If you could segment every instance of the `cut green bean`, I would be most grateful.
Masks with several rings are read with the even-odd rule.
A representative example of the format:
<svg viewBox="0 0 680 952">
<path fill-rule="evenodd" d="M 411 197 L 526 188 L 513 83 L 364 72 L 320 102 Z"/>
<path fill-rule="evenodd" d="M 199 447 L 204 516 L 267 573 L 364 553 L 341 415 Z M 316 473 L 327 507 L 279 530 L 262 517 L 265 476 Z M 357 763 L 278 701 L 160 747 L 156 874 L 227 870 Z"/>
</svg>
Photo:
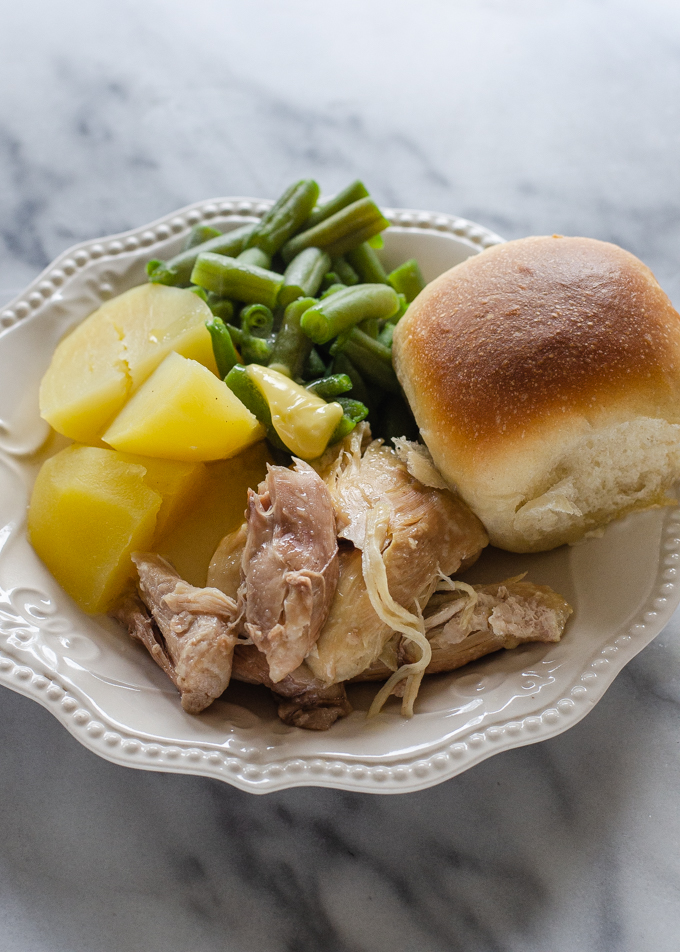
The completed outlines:
<svg viewBox="0 0 680 952">
<path fill-rule="evenodd" d="M 191 231 L 186 246 L 186 250 L 192 249 L 198 245 L 202 244 L 213 238 L 220 237 L 222 233 L 217 229 L 208 225 L 196 225 Z"/>
<path fill-rule="evenodd" d="M 328 297 L 340 291 L 346 290 L 347 286 L 342 283 L 333 283 L 325 289 L 321 295 L 321 301 Z"/>
<path fill-rule="evenodd" d="M 389 393 L 397 393 L 401 391 L 398 380 L 392 366 L 392 359 L 391 350 L 378 341 L 373 339 L 354 327 L 351 332 L 337 341 L 336 353 L 345 353 L 362 375 L 366 379 L 376 384 Z"/>
<path fill-rule="evenodd" d="M 370 318 L 363 321 L 358 325 L 358 329 L 362 331 L 370 337 L 377 340 L 379 335 L 380 323 L 377 318 Z"/>
<path fill-rule="evenodd" d="M 269 308 L 261 304 L 253 304 L 246 307 L 240 313 L 241 327 L 245 334 L 249 334 L 256 337 L 267 338 L 272 334 L 274 320 L 272 312 Z"/>
<path fill-rule="evenodd" d="M 233 367 L 241 362 L 231 336 L 224 322 L 218 317 L 214 317 L 206 322 L 206 326 L 211 336 L 214 356 L 219 375 L 224 379 Z"/>
<path fill-rule="evenodd" d="M 313 346 L 312 342 L 300 327 L 300 320 L 305 311 L 316 303 L 315 299 L 311 297 L 303 297 L 291 302 L 285 309 L 283 323 L 277 334 L 274 342 L 269 366 L 273 369 L 285 374 L 293 379 L 301 377 Z"/>
<path fill-rule="evenodd" d="M 374 407 L 375 402 L 363 378 L 355 366 L 349 359 L 346 354 L 339 352 L 334 358 L 332 366 L 332 370 L 334 374 L 348 375 L 352 383 L 352 389 L 348 392 L 353 398 L 358 400 L 369 406 L 370 411 Z"/>
<path fill-rule="evenodd" d="M 378 335 L 378 341 L 388 348 L 392 348 L 393 337 L 395 326 L 395 324 L 391 322 L 387 322 Z"/>
<path fill-rule="evenodd" d="M 325 364 L 315 347 L 312 347 L 302 372 L 302 378 L 305 380 L 311 380 L 325 375 L 327 369 Z"/>
<path fill-rule="evenodd" d="M 329 443 L 332 444 L 342 439 L 356 427 L 356 425 L 367 417 L 369 413 L 368 407 L 362 402 L 349 398 L 340 396 L 336 400 L 343 408 L 343 415 L 331 437 Z"/>
<path fill-rule="evenodd" d="M 236 256 L 243 250 L 247 239 L 255 228 L 255 224 L 249 224 L 220 235 L 181 253 L 165 262 L 155 259 L 147 264 L 147 272 L 150 282 L 175 286 L 186 285 L 190 283 L 190 276 L 200 253 L 207 252 L 231 256 Z"/>
<path fill-rule="evenodd" d="M 354 249 L 346 254 L 347 260 L 358 275 L 361 281 L 367 283 L 387 283 L 387 275 L 383 266 L 374 249 L 366 241 Z"/>
<path fill-rule="evenodd" d="M 318 184 L 312 180 L 302 180 L 290 186 L 266 214 L 248 239 L 247 247 L 257 247 L 272 255 L 276 252 L 301 228 L 309 216 L 318 198 L 319 192 Z"/>
<path fill-rule="evenodd" d="M 380 284 L 362 284 L 351 288 L 347 288 L 323 300 L 305 312 L 301 321 L 302 330 L 317 344 L 326 343 L 338 334 L 364 320 L 372 318 L 387 319 L 398 310 L 399 302 L 395 291 L 388 286 Z"/>
<path fill-rule="evenodd" d="M 237 364 L 230 371 L 224 380 L 226 384 L 238 398 L 266 429 L 268 439 L 274 446 L 287 452 L 287 448 L 278 435 L 273 425 L 269 406 L 263 394 L 249 374 L 245 366 Z"/>
<path fill-rule="evenodd" d="M 378 233 L 369 238 L 367 242 L 369 246 L 376 250 L 381 250 L 384 246 L 384 240 L 382 234 Z"/>
<path fill-rule="evenodd" d="M 406 312 L 408 308 L 408 303 L 404 294 L 400 293 L 398 294 L 399 302 L 399 308 L 397 312 L 390 318 L 389 317 L 389 322 L 396 325 Z"/>
<path fill-rule="evenodd" d="M 369 192 L 360 180 L 355 180 L 349 185 L 331 199 L 313 211 L 307 220 L 304 224 L 305 230 L 312 228 L 347 206 L 363 198 L 369 197 Z"/>
<path fill-rule="evenodd" d="M 306 389 L 311 391 L 327 401 L 332 400 L 341 395 L 349 392 L 352 388 L 352 379 L 346 374 L 334 374 L 313 381 L 306 385 Z"/>
<path fill-rule="evenodd" d="M 207 302 L 210 309 L 214 315 L 221 318 L 226 324 L 232 320 L 234 312 L 234 308 L 233 304 L 229 299 L 220 297 L 212 292 L 209 292 L 207 296 Z"/>
<path fill-rule="evenodd" d="M 425 282 L 419 266 L 415 259 L 410 259 L 399 266 L 389 274 L 387 279 L 389 284 L 399 293 L 404 294 L 407 302 L 411 303 L 415 298 L 425 287 Z"/>
<path fill-rule="evenodd" d="M 252 247 L 244 250 L 238 255 L 236 260 L 246 264 L 250 264 L 269 271 L 271 263 L 271 255 L 261 249 L 256 247 Z"/>
<path fill-rule="evenodd" d="M 257 363 L 265 366 L 268 365 L 271 357 L 272 349 L 272 345 L 271 341 L 244 332 L 241 340 L 240 349 L 244 364 Z"/>
<path fill-rule="evenodd" d="M 191 281 L 223 297 L 231 298 L 248 303 L 261 303 L 272 309 L 275 307 L 279 291 L 283 283 L 283 276 L 262 268 L 244 263 L 234 258 L 212 253 L 202 253 L 198 258 L 191 274 Z"/>
<path fill-rule="evenodd" d="M 202 300 L 207 303 L 208 296 L 205 290 L 198 286 L 193 286 L 188 289 Z"/>
<path fill-rule="evenodd" d="M 307 247 L 320 247 L 332 257 L 345 254 L 372 236 L 389 226 L 389 222 L 385 219 L 377 205 L 369 198 L 364 198 L 347 206 L 314 227 L 300 233 L 286 243 L 281 249 L 284 260 L 288 262 Z"/>
<path fill-rule="evenodd" d="M 329 288 L 340 284 L 343 288 L 347 286 L 340 279 L 337 273 L 330 271 L 323 276 L 321 287 L 322 292 L 326 292 Z"/>
<path fill-rule="evenodd" d="M 338 276 L 341 281 L 348 286 L 352 286 L 359 283 L 359 277 L 355 270 L 343 256 L 336 256 L 332 261 L 332 269 Z"/>
<path fill-rule="evenodd" d="M 329 270 L 331 263 L 330 257 L 320 249 L 311 247 L 304 250 L 291 261 L 284 273 L 284 283 L 279 295 L 279 305 L 285 307 L 298 298 L 303 297 L 314 297 L 318 292 L 325 274 Z"/>
</svg>

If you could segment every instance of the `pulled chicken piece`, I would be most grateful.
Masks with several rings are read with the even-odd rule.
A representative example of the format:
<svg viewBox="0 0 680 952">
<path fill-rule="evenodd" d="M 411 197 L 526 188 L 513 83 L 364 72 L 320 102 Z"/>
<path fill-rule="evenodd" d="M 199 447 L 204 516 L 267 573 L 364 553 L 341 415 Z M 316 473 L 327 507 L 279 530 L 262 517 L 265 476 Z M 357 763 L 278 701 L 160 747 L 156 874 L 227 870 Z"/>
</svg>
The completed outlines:
<svg viewBox="0 0 680 952">
<path fill-rule="evenodd" d="M 280 702 L 278 708 L 278 715 L 281 720 L 290 725 L 312 730 L 327 730 L 337 719 L 345 717 L 353 711 L 347 697 L 344 684 L 327 685 L 316 679 L 304 664 L 278 682 L 273 682 L 270 677 L 266 657 L 253 645 L 238 645 L 235 650 L 232 677 L 236 680 L 268 687 Z"/>
<path fill-rule="evenodd" d="M 346 541 L 340 552 L 340 577 L 336 595 L 318 641 L 306 660 L 314 675 L 329 684 L 356 677 L 377 659 L 394 632 L 378 615 L 369 595 L 363 574 L 361 550 L 365 547 L 369 513 L 380 505 L 388 510 L 387 541 L 382 550 L 389 594 L 394 601 L 411 612 L 424 608 L 443 574 L 451 575 L 473 561 L 488 541 L 484 527 L 463 501 L 450 491 L 425 485 L 413 476 L 394 451 L 377 440 L 366 446 L 368 431 L 357 428 L 332 454 L 327 453 L 316 466 L 325 480 L 335 507 L 339 537 Z"/>
<path fill-rule="evenodd" d="M 453 591 L 439 591 L 432 596 L 425 613 L 426 634 L 432 649 L 432 658 L 426 670 L 427 674 L 454 670 L 495 651 L 514 648 L 524 643 L 537 642 L 555 643 L 560 641 L 567 621 L 573 610 L 564 598 L 550 588 L 514 578 L 488 585 L 463 586 Z M 355 677 L 355 681 L 386 680 L 397 664 L 408 663 L 412 650 L 407 642 L 397 639 L 392 661 L 387 651 L 365 671 Z"/>
<path fill-rule="evenodd" d="M 245 606 L 245 632 L 266 657 L 272 682 L 277 683 L 299 667 L 317 640 L 328 614 L 338 581 L 338 552 L 334 509 L 328 489 L 312 467 L 296 459 L 294 469 L 269 465 L 267 477 L 256 492 L 248 490 L 247 535 L 241 563 L 242 582 L 239 591 L 239 603 Z"/>
<path fill-rule="evenodd" d="M 239 621 L 237 603 L 216 588 L 197 588 L 184 581 L 167 561 L 154 553 L 135 553 L 131 556 L 139 573 L 139 590 L 141 599 L 148 608 L 158 629 L 156 633 L 150 619 L 141 617 L 133 602 L 126 601 L 116 614 L 117 618 L 127 624 L 132 635 L 146 646 L 154 659 L 170 677 L 180 693 L 182 706 L 188 713 L 200 713 L 224 692 L 230 680 L 234 647 L 237 639 Z"/>
</svg>

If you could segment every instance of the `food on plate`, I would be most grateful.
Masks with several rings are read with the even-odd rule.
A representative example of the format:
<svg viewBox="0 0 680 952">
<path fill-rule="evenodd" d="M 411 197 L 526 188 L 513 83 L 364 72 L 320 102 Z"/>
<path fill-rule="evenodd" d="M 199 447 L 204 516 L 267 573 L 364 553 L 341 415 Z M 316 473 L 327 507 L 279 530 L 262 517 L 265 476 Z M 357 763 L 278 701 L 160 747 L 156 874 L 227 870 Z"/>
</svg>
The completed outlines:
<svg viewBox="0 0 680 952">
<path fill-rule="evenodd" d="M 521 239 L 496 246 L 463 262 L 429 284 L 394 330 L 395 367 L 425 441 L 440 472 L 482 520 L 494 545 L 516 552 L 540 551 L 578 540 L 626 512 L 668 503 L 670 487 L 680 475 L 680 318 L 646 266 L 620 247 L 593 239 L 552 236 Z"/>
<path fill-rule="evenodd" d="M 102 612 L 108 609 L 130 575 L 130 555 L 135 548 L 152 546 L 157 516 L 162 503 L 162 496 L 145 483 L 145 467 L 121 459 L 114 451 L 73 444 L 45 462 L 38 475 L 32 494 L 28 518 L 28 533 L 33 547 L 62 586 L 88 612 Z"/>
<path fill-rule="evenodd" d="M 188 290 L 150 284 L 134 288 L 104 304 L 79 325 L 58 345 L 40 387 L 40 413 L 57 432 L 83 443 L 96 443 L 104 429 L 123 406 L 128 398 L 150 375 L 170 352 L 198 361 L 216 373 L 211 339 L 204 323 L 212 316 L 206 303 Z"/>
<path fill-rule="evenodd" d="M 168 563 L 151 552 L 132 556 L 139 570 L 139 598 L 131 597 L 117 615 L 178 686 L 185 709 L 195 711 L 198 695 L 208 704 L 218 695 L 195 687 L 187 701 L 186 686 L 205 682 L 203 654 L 194 657 L 196 615 L 205 615 L 202 632 L 220 632 L 221 679 L 211 666 L 214 684 L 226 688 L 231 677 L 265 685 L 282 700 L 278 712 L 287 723 L 322 730 L 351 710 L 343 687 L 348 680 L 385 680 L 371 710 L 377 714 L 391 692 L 403 696 L 402 712 L 410 717 L 424 672 L 450 670 L 489 652 L 531 641 L 558 642 L 571 610 L 563 598 L 549 589 L 515 579 L 493 586 L 470 586 L 449 577 L 477 559 L 488 539 L 482 525 L 465 504 L 442 484 L 423 447 L 411 447 L 402 439 L 399 453 L 372 439 L 365 422 L 311 466 L 298 460 L 291 468 L 272 466 L 257 491 L 250 490 L 245 521 L 222 540 L 212 559 L 206 589 L 189 587 Z M 177 658 L 183 659 L 183 682 L 178 681 Z M 173 632 L 171 645 L 164 642 L 166 630 Z M 410 461 L 424 481 L 409 471 Z M 230 637 L 233 650 L 223 652 Z"/>
<path fill-rule="evenodd" d="M 167 261 L 148 262 L 149 284 L 126 292 L 98 309 L 59 345 L 41 386 L 41 412 L 61 434 L 80 440 L 47 461 L 38 476 L 28 516 L 33 547 L 70 595 L 88 612 L 110 611 L 146 649 L 177 688 L 184 710 L 196 715 L 224 693 L 232 679 L 266 686 L 278 700 L 279 717 L 290 724 L 320 731 L 352 711 L 345 689 L 348 681 L 384 681 L 368 714 L 378 714 L 391 694 L 400 696 L 402 713 L 411 717 L 424 674 L 453 669 L 487 653 L 531 641 L 559 641 L 571 610 L 561 595 L 516 577 L 491 586 L 472 586 L 453 577 L 473 564 L 489 541 L 483 522 L 448 485 L 422 443 L 392 363 L 392 342 L 430 293 L 415 259 L 386 272 L 377 253 L 387 221 L 359 181 L 319 207 L 317 183 L 305 179 L 293 184 L 260 220 L 223 235 L 209 225 L 194 229 L 184 250 Z"/>
<path fill-rule="evenodd" d="M 228 458 L 235 455 L 264 437 L 264 429 L 255 417 L 223 382 L 200 363 L 172 352 L 131 398 L 102 435 L 102 440 L 116 449 L 164 459 L 204 461 Z"/>
</svg>

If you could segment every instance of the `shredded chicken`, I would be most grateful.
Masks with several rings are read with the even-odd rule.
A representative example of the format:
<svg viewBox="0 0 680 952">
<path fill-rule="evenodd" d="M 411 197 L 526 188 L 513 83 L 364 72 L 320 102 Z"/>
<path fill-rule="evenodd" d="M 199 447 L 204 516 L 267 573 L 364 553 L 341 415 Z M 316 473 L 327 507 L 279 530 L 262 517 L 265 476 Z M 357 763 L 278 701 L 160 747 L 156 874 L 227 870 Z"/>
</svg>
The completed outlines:
<svg viewBox="0 0 680 952">
<path fill-rule="evenodd" d="M 231 678 L 268 688 L 277 699 L 279 718 L 291 725 L 322 731 L 352 711 L 345 690 L 346 681 L 386 681 L 370 710 L 374 714 L 391 692 L 403 696 L 402 712 L 410 717 L 422 674 L 453 670 L 488 653 L 531 641 L 558 642 L 572 609 L 563 598 L 550 589 L 515 578 L 493 585 L 470 585 L 449 577 L 473 563 L 489 540 L 480 521 L 442 482 L 425 449 L 405 440 L 397 441 L 397 452 L 371 439 L 367 425 L 360 426 L 312 466 L 297 460 L 293 469 L 273 465 L 256 493 L 251 490 L 244 524 L 223 539 L 211 560 L 206 589 L 195 588 L 181 579 L 170 564 L 155 554 L 135 554 L 140 596 L 128 595 L 114 613 L 178 687 L 184 709 L 197 714 L 225 690 Z"/>
<path fill-rule="evenodd" d="M 245 605 L 245 631 L 267 658 L 271 680 L 276 683 L 299 667 L 317 640 L 328 613 L 337 585 L 339 568 L 335 518 L 331 497 L 324 483 L 309 465 L 298 460 L 294 469 L 270 465 L 266 479 L 258 488 L 258 492 L 249 491 L 246 540 L 241 563 L 242 582 L 239 591 L 239 601 Z"/>
<path fill-rule="evenodd" d="M 138 571 L 140 597 L 151 613 L 155 625 L 140 613 L 138 602 L 126 600 L 115 615 L 127 625 L 132 635 L 146 646 L 154 659 L 171 678 L 180 692 L 182 706 L 188 713 L 199 713 L 224 692 L 230 680 L 233 652 L 238 633 L 238 618 L 237 603 L 216 588 L 197 588 L 184 581 L 167 561 L 153 553 L 135 553 L 132 557 Z"/>
<path fill-rule="evenodd" d="M 386 508 L 388 516 L 381 556 L 385 566 L 387 587 L 391 599 L 409 612 L 425 606 L 438 582 L 441 572 L 449 576 L 475 559 L 488 540 L 482 524 L 463 502 L 450 491 L 428 487 L 413 477 L 391 449 L 375 440 L 362 451 L 366 441 L 366 431 L 357 428 L 336 451 L 334 459 L 329 452 L 319 462 L 317 468 L 328 486 L 335 507 L 339 536 L 354 546 L 341 552 L 338 589 L 327 620 L 315 647 L 307 658 L 307 663 L 315 676 L 329 684 L 352 678 L 372 664 L 392 635 L 392 629 L 379 616 L 363 577 L 361 551 L 365 545 L 368 514 L 380 506 Z"/>
<path fill-rule="evenodd" d="M 220 590 L 234 599 L 238 597 L 238 590 L 241 583 L 241 563 L 247 537 L 247 524 L 245 521 L 240 527 L 223 538 L 217 548 L 211 560 L 207 575 L 207 584 Z"/>
<path fill-rule="evenodd" d="M 425 615 L 425 627 L 432 650 L 431 660 L 426 670 L 427 674 L 454 670 L 487 654 L 503 649 L 512 649 L 526 642 L 559 642 L 573 608 L 562 597 L 547 586 L 540 586 L 517 579 L 510 579 L 500 583 L 472 586 L 476 596 L 471 613 L 465 612 L 470 603 L 468 593 L 458 590 L 436 593 L 429 602 Z M 369 668 L 354 678 L 354 681 L 386 680 L 394 669 L 389 655 L 373 663 Z M 397 664 L 410 662 L 415 653 L 408 643 L 399 639 L 395 647 Z"/>
<path fill-rule="evenodd" d="M 233 678 L 250 684 L 261 684 L 269 688 L 280 700 L 278 714 L 281 720 L 290 725 L 313 730 L 326 730 L 339 718 L 347 716 L 353 710 L 347 698 L 344 684 L 327 685 L 315 679 L 309 670 L 304 664 L 275 684 L 270 678 L 265 656 L 254 646 L 237 645 L 234 655 Z"/>
</svg>

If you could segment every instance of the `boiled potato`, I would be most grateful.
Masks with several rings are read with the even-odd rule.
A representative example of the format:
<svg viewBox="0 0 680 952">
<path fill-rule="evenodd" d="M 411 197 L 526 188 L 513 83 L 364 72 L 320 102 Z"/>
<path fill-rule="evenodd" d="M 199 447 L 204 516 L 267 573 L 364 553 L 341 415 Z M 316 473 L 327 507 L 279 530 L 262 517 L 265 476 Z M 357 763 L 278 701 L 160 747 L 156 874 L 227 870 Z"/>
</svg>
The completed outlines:
<svg viewBox="0 0 680 952">
<path fill-rule="evenodd" d="M 255 488 L 267 475 L 266 463 L 273 462 L 265 440 L 252 446 L 235 457 L 205 464 L 206 479 L 201 482 L 200 492 L 176 526 L 168 530 L 158 544 L 154 543 L 154 550 L 170 560 L 182 577 L 194 585 L 201 587 L 207 585 L 207 573 L 212 556 L 223 536 L 239 527 L 244 520 L 248 488 Z"/>
<path fill-rule="evenodd" d="M 98 444 L 102 432 L 124 405 L 129 395 L 141 385 L 172 350 L 199 362 L 216 373 L 210 336 L 204 324 L 212 315 L 205 302 L 188 290 L 153 284 L 148 284 L 132 289 L 102 305 L 58 345 L 40 388 L 40 413 L 59 433 L 81 442 Z"/>
<path fill-rule="evenodd" d="M 160 538 L 176 528 L 208 479 L 204 464 L 153 459 L 75 444 L 48 459 L 40 470 L 32 495 L 28 520 L 29 535 L 34 548 L 63 588 L 88 612 L 106 611 L 120 594 L 134 571 L 129 554 L 136 549 L 156 549 Z"/>
<path fill-rule="evenodd" d="M 144 481 L 145 467 L 121 460 L 113 451 L 73 444 L 45 462 L 38 475 L 32 494 L 28 517 L 29 538 L 36 552 L 63 588 L 87 613 L 106 612 L 120 594 L 132 572 L 131 551 L 150 549 L 155 534 L 156 518 L 162 502 L 160 494 L 149 488 Z"/>
<path fill-rule="evenodd" d="M 154 544 L 178 524 L 203 488 L 207 478 L 205 464 L 198 462 L 187 462 L 153 458 L 108 450 L 123 461 L 143 466 L 145 470 L 144 483 L 162 497 L 162 503 L 157 515 L 156 528 L 154 536 Z"/>
<path fill-rule="evenodd" d="M 254 416 L 221 380 L 199 363 L 171 352 L 152 375 L 131 398 L 101 438 L 118 450 L 154 457 L 189 461 L 222 459 L 234 456 L 248 446 L 264 437 L 264 429 Z"/>
</svg>

